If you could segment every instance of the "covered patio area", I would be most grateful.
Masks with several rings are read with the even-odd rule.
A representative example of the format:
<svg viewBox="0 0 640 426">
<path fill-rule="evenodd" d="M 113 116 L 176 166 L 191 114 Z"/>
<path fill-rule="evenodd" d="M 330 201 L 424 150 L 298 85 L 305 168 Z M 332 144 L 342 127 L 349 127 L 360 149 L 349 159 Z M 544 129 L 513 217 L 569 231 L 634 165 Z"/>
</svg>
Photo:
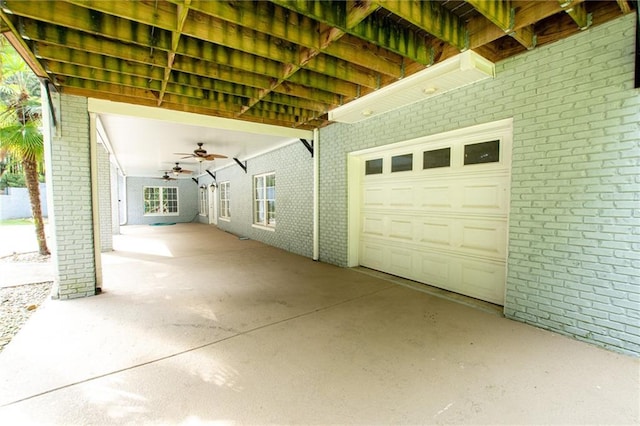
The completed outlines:
<svg viewBox="0 0 640 426">
<path fill-rule="evenodd" d="M 67 301 L 48 300 L 0 355 L 0 423 L 5 424 L 492 424 L 634 424 L 640 422 L 640 360 L 504 318 L 499 307 L 366 270 L 335 267 L 218 230 L 212 226 L 191 223 L 168 226 L 127 226 L 114 239 L 114 251 L 102 255 L 103 293 L 99 296 Z"/>
</svg>

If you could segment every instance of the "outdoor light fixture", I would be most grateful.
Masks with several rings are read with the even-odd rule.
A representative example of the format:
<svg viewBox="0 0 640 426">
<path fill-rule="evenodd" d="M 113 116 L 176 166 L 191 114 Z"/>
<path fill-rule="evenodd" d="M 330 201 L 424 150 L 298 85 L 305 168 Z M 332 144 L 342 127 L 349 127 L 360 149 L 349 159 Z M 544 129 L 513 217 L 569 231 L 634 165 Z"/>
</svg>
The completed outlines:
<svg viewBox="0 0 640 426">
<path fill-rule="evenodd" d="M 495 65 L 470 49 L 464 52 L 443 61 L 369 94 L 329 111 L 328 116 L 331 121 L 350 123 L 358 122 L 431 97 L 495 76 Z"/>
</svg>

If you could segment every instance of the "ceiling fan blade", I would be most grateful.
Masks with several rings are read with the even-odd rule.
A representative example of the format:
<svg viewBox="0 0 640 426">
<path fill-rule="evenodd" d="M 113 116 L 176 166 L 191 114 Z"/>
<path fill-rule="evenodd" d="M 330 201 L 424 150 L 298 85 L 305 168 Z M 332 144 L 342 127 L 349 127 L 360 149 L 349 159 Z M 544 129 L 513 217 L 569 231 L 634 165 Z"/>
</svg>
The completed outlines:
<svg viewBox="0 0 640 426">
<path fill-rule="evenodd" d="M 202 157 L 209 161 L 211 161 L 217 158 L 226 158 L 228 157 L 220 154 L 206 154 L 208 155 Z"/>
<path fill-rule="evenodd" d="M 181 174 L 191 174 L 194 172 L 191 170 L 182 169 L 178 172 Z"/>
</svg>

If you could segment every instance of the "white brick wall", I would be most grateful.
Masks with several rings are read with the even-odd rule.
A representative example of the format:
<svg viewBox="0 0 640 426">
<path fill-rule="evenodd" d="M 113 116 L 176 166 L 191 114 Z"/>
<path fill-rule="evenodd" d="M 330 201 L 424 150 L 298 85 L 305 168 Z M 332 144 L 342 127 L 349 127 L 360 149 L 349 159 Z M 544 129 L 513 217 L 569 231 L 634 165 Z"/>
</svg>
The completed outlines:
<svg viewBox="0 0 640 426">
<path fill-rule="evenodd" d="M 97 161 L 98 197 L 100 228 L 100 248 L 102 252 L 113 251 L 112 217 L 111 206 L 111 165 L 109 159 L 109 154 L 102 144 L 97 144 Z"/>
<path fill-rule="evenodd" d="M 246 237 L 308 257 L 313 256 L 313 157 L 300 141 L 247 161 L 248 170 L 246 174 L 236 163 L 216 172 L 218 182 L 230 181 L 230 199 L 231 221 L 218 220 L 218 227 L 233 234 Z M 252 227 L 253 215 L 253 175 L 275 172 L 276 178 L 276 226 L 274 232 Z M 200 183 L 210 184 L 212 180 L 208 175 L 200 179 Z"/>
<path fill-rule="evenodd" d="M 181 178 L 171 181 L 165 181 L 161 179 L 134 177 L 127 177 L 126 192 L 127 224 L 131 225 L 135 225 L 170 222 L 182 223 L 195 221 L 198 215 L 198 185 L 190 178 Z M 171 187 L 178 187 L 178 209 L 179 215 L 175 216 L 144 216 L 143 188 L 146 186 Z"/>
<path fill-rule="evenodd" d="M 335 124 L 320 130 L 320 260 L 345 266 L 347 261 L 347 213 L 346 160 L 348 152 L 511 117 L 514 123 L 508 271 L 505 314 L 509 317 L 623 352 L 640 354 L 640 219 L 638 184 L 640 180 L 640 93 L 633 86 L 635 23 L 632 14 L 549 45 L 541 47 L 496 64 L 497 77 L 355 125 Z"/>
<path fill-rule="evenodd" d="M 51 161 L 47 166 L 50 171 L 49 185 L 51 192 L 50 216 L 53 215 L 53 229 L 56 241 L 56 248 L 53 253 L 54 261 L 57 265 L 57 295 L 61 300 L 94 295 L 96 284 L 91 193 L 89 122 L 86 98 L 66 95 L 60 95 L 61 137 L 52 136 L 51 150 Z"/>
</svg>

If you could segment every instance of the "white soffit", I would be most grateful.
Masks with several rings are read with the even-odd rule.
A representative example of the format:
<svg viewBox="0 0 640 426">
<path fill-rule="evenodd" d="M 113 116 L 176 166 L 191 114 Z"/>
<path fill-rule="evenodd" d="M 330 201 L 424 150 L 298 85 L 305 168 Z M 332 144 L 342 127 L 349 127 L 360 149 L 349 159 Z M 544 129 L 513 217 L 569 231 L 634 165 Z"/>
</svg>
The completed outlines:
<svg viewBox="0 0 640 426">
<path fill-rule="evenodd" d="M 495 76 L 495 65 L 475 52 L 469 50 L 462 53 L 369 94 L 346 104 L 329 111 L 329 120 L 346 123 L 355 123 L 398 108 L 442 94 L 448 91 L 468 85 Z"/>
</svg>

